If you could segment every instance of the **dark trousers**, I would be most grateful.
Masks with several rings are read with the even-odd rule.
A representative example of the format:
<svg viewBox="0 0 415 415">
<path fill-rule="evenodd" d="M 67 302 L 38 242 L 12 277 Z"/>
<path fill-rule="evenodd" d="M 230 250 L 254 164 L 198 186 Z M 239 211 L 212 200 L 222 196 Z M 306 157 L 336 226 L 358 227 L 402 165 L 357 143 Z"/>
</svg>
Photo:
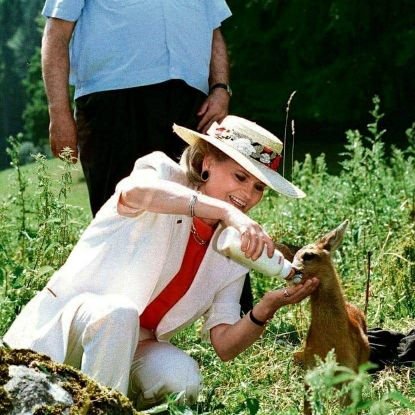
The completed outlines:
<svg viewBox="0 0 415 415">
<path fill-rule="evenodd" d="M 91 209 L 94 216 L 101 207 L 113 193 L 118 182 L 131 173 L 136 159 L 154 151 L 161 151 L 177 160 L 185 146 L 185 142 L 172 132 L 173 122 L 191 128 L 196 128 L 198 120 L 196 114 L 206 97 L 203 93 L 189 86 L 181 80 L 172 80 L 163 83 L 141 87 L 95 93 L 77 99 L 75 115 L 78 129 L 78 139 L 80 158 L 88 189 Z"/>
</svg>

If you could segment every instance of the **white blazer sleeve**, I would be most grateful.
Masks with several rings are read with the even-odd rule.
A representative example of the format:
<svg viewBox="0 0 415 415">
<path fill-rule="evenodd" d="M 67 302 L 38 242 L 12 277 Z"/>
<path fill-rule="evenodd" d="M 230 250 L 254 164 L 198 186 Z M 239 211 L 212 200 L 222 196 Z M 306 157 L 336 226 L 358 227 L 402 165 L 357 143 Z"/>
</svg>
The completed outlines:
<svg viewBox="0 0 415 415">
<path fill-rule="evenodd" d="M 211 306 L 204 316 L 204 323 L 201 332 L 201 337 L 206 340 L 210 341 L 210 329 L 220 324 L 233 324 L 240 320 L 240 305 L 239 300 L 242 292 L 245 274 L 240 277 L 216 293 L 214 300 Z"/>
</svg>

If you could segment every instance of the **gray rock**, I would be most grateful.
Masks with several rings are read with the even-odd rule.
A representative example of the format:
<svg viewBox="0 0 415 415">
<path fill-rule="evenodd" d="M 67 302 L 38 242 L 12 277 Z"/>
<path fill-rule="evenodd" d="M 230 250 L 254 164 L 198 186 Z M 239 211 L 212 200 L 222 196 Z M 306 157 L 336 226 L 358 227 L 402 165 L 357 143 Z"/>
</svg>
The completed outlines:
<svg viewBox="0 0 415 415">
<path fill-rule="evenodd" d="M 24 366 L 9 365 L 9 372 L 10 380 L 4 386 L 4 388 L 14 400 L 15 405 L 10 415 L 32 415 L 36 409 L 44 405 L 55 404 L 62 404 L 62 415 L 69 414 L 69 407 L 73 404 L 73 400 L 70 394 L 61 387 L 51 376 L 41 372 L 37 369 Z"/>
<path fill-rule="evenodd" d="M 124 415 L 140 415 L 141 413 L 135 410 L 128 398 L 116 391 L 102 386 L 81 372 L 69 366 L 55 362 L 48 357 L 30 350 L 22 349 L 11 349 L 5 345 L 0 344 L 0 415 L 32 415 L 36 413 L 41 414 L 60 415 L 79 414 Z"/>
</svg>

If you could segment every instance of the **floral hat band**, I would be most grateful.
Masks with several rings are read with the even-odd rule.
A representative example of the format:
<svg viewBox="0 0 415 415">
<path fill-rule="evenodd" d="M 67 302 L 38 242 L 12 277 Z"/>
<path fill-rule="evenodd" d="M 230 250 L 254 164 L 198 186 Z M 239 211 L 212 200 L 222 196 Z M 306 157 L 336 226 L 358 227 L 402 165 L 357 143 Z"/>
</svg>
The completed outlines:
<svg viewBox="0 0 415 415">
<path fill-rule="evenodd" d="M 273 134 L 269 131 L 255 123 L 237 116 L 227 115 L 220 123 L 214 122 L 209 129 L 206 135 L 185 127 L 174 124 L 173 129 L 176 133 L 180 137 L 190 145 L 194 145 L 200 140 L 205 141 L 212 145 L 232 159 L 256 178 L 274 190 L 289 197 L 297 198 L 301 198 L 305 196 L 304 192 L 286 179 L 277 172 L 282 157 L 283 143 Z"/>
<path fill-rule="evenodd" d="M 280 149 L 274 149 L 267 145 L 255 141 L 239 131 L 221 126 L 216 122 L 214 122 L 206 133 L 226 143 L 245 156 L 253 158 L 274 171 L 278 170 L 282 157 Z"/>
</svg>

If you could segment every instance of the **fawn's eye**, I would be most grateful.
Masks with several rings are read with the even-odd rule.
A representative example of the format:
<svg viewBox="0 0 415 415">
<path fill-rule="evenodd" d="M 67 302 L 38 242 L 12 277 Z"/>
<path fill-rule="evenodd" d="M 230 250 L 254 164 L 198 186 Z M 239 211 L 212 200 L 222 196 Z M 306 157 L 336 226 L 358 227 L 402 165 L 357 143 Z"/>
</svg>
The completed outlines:
<svg viewBox="0 0 415 415">
<path fill-rule="evenodd" d="M 308 253 L 304 253 L 303 258 L 303 260 L 308 261 L 314 259 L 316 256 L 316 254 L 309 252 Z"/>
</svg>

